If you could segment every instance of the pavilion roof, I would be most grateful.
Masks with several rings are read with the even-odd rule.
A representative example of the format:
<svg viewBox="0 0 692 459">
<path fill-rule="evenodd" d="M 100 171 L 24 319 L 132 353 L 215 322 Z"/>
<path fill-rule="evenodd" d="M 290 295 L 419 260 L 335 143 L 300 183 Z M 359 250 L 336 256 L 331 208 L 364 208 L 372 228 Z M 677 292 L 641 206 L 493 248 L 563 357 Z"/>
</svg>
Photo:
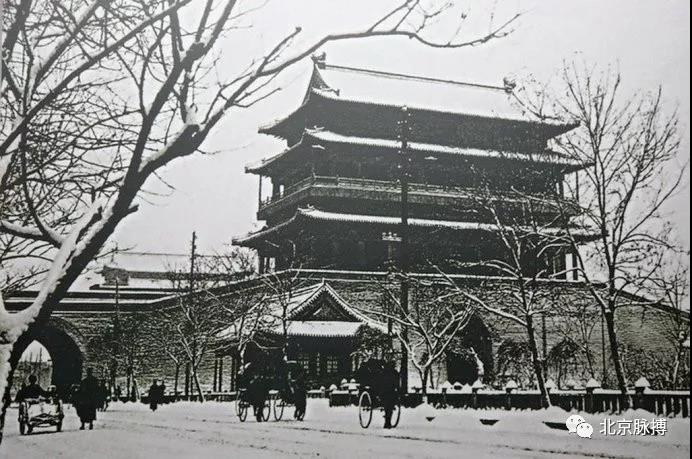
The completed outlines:
<svg viewBox="0 0 692 459">
<path fill-rule="evenodd" d="M 290 321 L 287 325 L 287 332 L 289 336 L 322 337 L 338 338 L 339 337 L 353 337 L 364 324 L 360 322 L 330 321 Z M 266 332 L 279 335 L 284 334 L 280 324 Z"/>
<path fill-rule="evenodd" d="M 310 207 L 312 208 L 299 208 L 291 218 L 281 223 L 247 235 L 243 237 L 233 239 L 233 244 L 246 245 L 264 239 L 285 229 L 301 220 L 313 221 L 322 223 L 335 222 L 340 223 L 363 224 L 398 227 L 401 223 L 401 218 L 392 216 L 370 215 L 345 213 L 325 211 Z M 444 229 L 460 231 L 485 232 L 496 232 L 501 229 L 497 224 L 489 223 L 413 218 L 408 218 L 409 226 L 422 229 Z M 587 229 L 575 227 L 571 232 L 575 237 L 586 239 L 594 237 L 593 232 Z M 542 233 L 558 236 L 563 233 L 563 229 L 558 227 L 541 228 Z"/>
<path fill-rule="evenodd" d="M 529 114 L 521 105 L 513 92 L 502 86 L 473 83 L 441 84 L 432 82 L 425 78 L 409 77 L 391 78 L 365 71 L 361 72 L 345 71 L 341 69 L 319 68 L 315 66 L 312 77 L 301 106 L 286 116 L 260 128 L 261 133 L 281 136 L 281 132 L 296 119 L 304 118 L 312 105 L 321 105 L 327 102 L 346 103 L 390 108 L 398 110 L 405 105 L 409 110 L 425 114 L 439 114 L 461 119 L 469 117 L 515 122 L 544 128 L 546 138 L 554 137 L 575 128 L 577 123 L 548 119 L 539 120 Z"/>
<path fill-rule="evenodd" d="M 408 142 L 409 152 L 430 155 L 446 155 L 468 159 L 490 159 L 502 161 L 516 161 L 563 168 L 567 172 L 581 169 L 588 166 L 572 159 L 563 154 L 550 150 L 545 150 L 533 153 L 512 152 L 487 149 L 468 148 L 417 142 Z M 291 159 L 299 159 L 301 154 L 305 154 L 305 150 L 322 143 L 354 146 L 366 148 L 370 150 L 375 149 L 395 154 L 400 150 L 401 142 L 393 139 L 373 138 L 343 135 L 332 131 L 321 129 L 306 129 L 300 141 L 277 155 L 261 160 L 261 162 L 246 166 L 246 172 L 259 174 L 270 171 L 272 167 L 277 166 L 283 161 Z"/>
<path fill-rule="evenodd" d="M 261 314 L 261 325 L 257 328 L 265 333 L 274 334 L 283 334 L 282 316 L 285 308 L 288 335 L 293 336 L 352 337 L 362 325 L 383 329 L 382 325 L 374 321 L 354 308 L 341 297 L 325 280 L 307 286 L 296 288 L 290 291 L 280 292 L 262 298 L 247 311 L 251 316 L 254 310 Z M 310 320 L 320 305 L 319 300 L 326 298 L 330 300 L 330 304 L 337 309 L 331 313 L 332 317 L 327 320 Z M 217 338 L 222 339 L 233 338 L 241 331 L 242 324 L 238 320 L 217 334 Z"/>
<path fill-rule="evenodd" d="M 461 114 L 524 121 L 533 121 L 516 104 L 514 94 L 501 86 L 473 83 L 451 84 L 441 84 L 413 78 L 392 78 L 376 74 L 356 72 L 333 68 L 317 68 L 316 70 L 324 83 L 322 88 L 313 87 L 313 92 L 319 92 L 325 97 L 395 107 L 407 106 L 412 109 L 430 110 L 452 114 Z M 558 125 L 562 123 L 552 123 Z"/>
</svg>

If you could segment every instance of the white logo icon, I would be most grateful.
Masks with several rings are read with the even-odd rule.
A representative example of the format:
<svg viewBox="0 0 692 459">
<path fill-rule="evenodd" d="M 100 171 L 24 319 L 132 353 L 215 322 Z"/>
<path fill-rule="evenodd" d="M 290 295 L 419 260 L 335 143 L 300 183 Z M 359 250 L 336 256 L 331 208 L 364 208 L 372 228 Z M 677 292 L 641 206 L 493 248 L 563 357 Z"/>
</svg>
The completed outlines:
<svg viewBox="0 0 692 459">
<path fill-rule="evenodd" d="M 567 418 L 566 423 L 567 428 L 570 433 L 576 433 L 579 437 L 584 438 L 591 438 L 593 433 L 593 429 L 592 425 L 586 422 L 584 418 L 578 415 L 572 415 Z"/>
<path fill-rule="evenodd" d="M 582 438 L 591 438 L 591 437 L 593 433 L 593 428 L 589 423 L 583 422 L 577 426 L 576 431 L 577 435 Z"/>
<path fill-rule="evenodd" d="M 567 418 L 566 423 L 567 428 L 570 433 L 576 433 L 577 431 L 577 426 L 582 423 L 585 423 L 585 419 L 582 417 L 578 415 L 572 415 Z"/>
</svg>

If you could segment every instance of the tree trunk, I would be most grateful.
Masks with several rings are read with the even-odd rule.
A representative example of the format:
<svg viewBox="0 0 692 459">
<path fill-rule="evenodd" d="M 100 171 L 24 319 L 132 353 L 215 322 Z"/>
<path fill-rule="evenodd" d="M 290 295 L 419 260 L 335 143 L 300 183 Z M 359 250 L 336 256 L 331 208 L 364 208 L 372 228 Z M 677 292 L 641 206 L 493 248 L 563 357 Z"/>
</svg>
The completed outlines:
<svg viewBox="0 0 692 459">
<path fill-rule="evenodd" d="M 608 333 L 609 345 L 612 359 L 617 381 L 618 389 L 623 395 L 627 395 L 627 388 L 625 376 L 620 353 L 619 345 L 616 334 L 614 319 L 614 308 L 611 306 L 609 310 L 604 312 L 604 316 L 606 324 L 606 328 Z"/>
<path fill-rule="evenodd" d="M 13 380 L 14 372 L 25 349 L 34 339 L 34 330 L 41 325 L 35 321 L 26 332 L 22 334 L 16 342 L 12 344 L 11 350 L 9 354 L 9 360 L 4 352 L 0 352 L 0 368 L 8 367 L 8 373 L 0 409 L 0 446 L 2 443 L 7 409 L 11 403 L 11 391 L 13 384 Z"/>
<path fill-rule="evenodd" d="M 18 356 L 15 363 L 13 357 L 15 353 L 14 348 L 10 354 L 10 358 L 8 359 L 4 356 L 7 355 L 3 353 L 3 358 L 0 362 L 0 366 L 8 365 L 9 371 L 7 378 L 7 382 L 2 400 L 2 406 L 0 412 L 0 445 L 2 444 L 3 438 L 6 415 L 7 410 L 11 403 L 11 391 L 14 372 L 19 358 Z"/>
<path fill-rule="evenodd" d="M 110 374 L 110 378 L 111 392 L 116 386 L 116 382 L 118 367 L 116 358 L 113 358 L 111 364 Z"/>
<path fill-rule="evenodd" d="M 199 398 L 200 403 L 203 403 L 205 400 L 203 392 L 199 381 L 197 369 L 197 366 L 192 366 L 191 370 L 192 372 L 192 378 L 194 382 Z"/>
<path fill-rule="evenodd" d="M 680 365 L 682 358 L 682 343 L 679 343 L 678 346 L 671 375 L 671 389 L 676 391 L 677 387 L 677 383 Z"/>
<path fill-rule="evenodd" d="M 132 372 L 130 368 L 128 368 L 126 372 L 126 396 L 128 401 L 132 400 L 133 391 L 132 376 Z"/>
<path fill-rule="evenodd" d="M 180 363 L 176 362 L 175 365 L 174 387 L 174 394 L 177 400 L 178 393 L 179 375 L 180 367 Z"/>
<path fill-rule="evenodd" d="M 427 366 L 422 372 L 421 376 L 422 386 L 422 395 L 425 397 L 427 394 L 427 390 L 429 373 L 429 369 Z"/>
<path fill-rule="evenodd" d="M 540 358 L 539 357 L 533 322 L 533 317 L 529 315 L 526 318 L 526 327 L 528 338 L 528 342 L 530 349 L 533 369 L 538 385 L 542 400 L 542 405 L 547 408 L 551 406 L 550 398 L 545 385 L 545 381 L 543 371 L 543 366 Z"/>
</svg>

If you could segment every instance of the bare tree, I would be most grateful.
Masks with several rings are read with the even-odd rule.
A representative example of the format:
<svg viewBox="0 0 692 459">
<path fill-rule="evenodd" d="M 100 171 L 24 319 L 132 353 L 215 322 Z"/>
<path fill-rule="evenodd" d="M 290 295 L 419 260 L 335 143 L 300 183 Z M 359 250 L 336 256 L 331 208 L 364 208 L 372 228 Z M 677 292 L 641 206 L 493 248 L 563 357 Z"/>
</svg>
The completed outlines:
<svg viewBox="0 0 692 459">
<path fill-rule="evenodd" d="M 425 281 L 409 276 L 408 280 L 415 293 L 407 308 L 402 307 L 398 297 L 388 284 L 381 284 L 385 296 L 386 308 L 369 310 L 360 308 L 362 312 L 379 319 L 380 323 L 391 323 L 391 331 L 397 338 L 400 345 L 406 349 L 410 363 L 414 366 L 420 377 L 423 394 L 427 394 L 427 389 L 434 380 L 433 368 L 452 346 L 454 341 L 469 322 L 475 311 L 474 305 L 460 300 L 462 297 L 457 288 L 450 289 L 446 282 L 433 282 Z M 406 337 L 403 333 L 404 329 L 408 332 Z"/>
<path fill-rule="evenodd" d="M 18 360 L 18 340 L 29 340 L 32 330 L 45 324 L 58 301 L 99 251 L 121 222 L 138 209 L 136 201 L 143 198 L 143 186 L 170 162 L 200 150 L 213 129 L 234 109 L 247 108 L 278 90 L 273 80 L 282 72 L 330 41 L 382 36 L 405 37 L 433 47 L 456 48 L 480 44 L 508 34 L 515 17 L 479 36 L 464 41 L 458 34 L 440 43 L 426 37 L 427 26 L 442 14 L 454 12 L 447 4 L 427 8 L 420 0 L 397 0 L 383 13 L 364 13 L 362 29 L 324 36 L 306 45 L 297 45 L 301 28 L 288 32 L 268 50 L 231 75 L 216 66 L 219 37 L 230 35 L 251 14 L 261 14 L 261 9 L 243 6 L 236 0 L 206 0 L 202 4 L 188 0 L 94 0 L 90 1 L 12 0 L 7 3 L 2 25 L 7 32 L 2 45 L 2 77 L 0 92 L 0 234 L 18 239 L 13 244 L 21 253 L 38 255 L 46 264 L 36 299 L 25 310 L 10 314 L 0 302 L 0 392 L 8 394 L 12 370 Z"/>
<path fill-rule="evenodd" d="M 654 92 L 628 95 L 623 92 L 621 75 L 611 69 L 601 72 L 587 65 L 565 64 L 561 74 L 560 85 L 555 91 L 544 87 L 519 93 L 519 98 L 527 109 L 542 118 L 569 119 L 579 123 L 579 127 L 558 139 L 554 148 L 585 167 L 574 180 L 566 182 L 566 193 L 578 200 L 583 209 L 579 219 L 583 224 L 594 228 L 600 238 L 588 249 L 579 249 L 580 243 L 566 226 L 566 232 L 576 258 L 575 267 L 602 313 L 607 330 L 610 352 L 619 390 L 625 395 L 627 388 L 627 378 L 623 366 L 615 321 L 617 307 L 635 304 L 647 305 L 653 302 L 642 297 L 662 263 L 666 252 L 671 247 L 670 238 L 671 226 L 666 214 L 671 199 L 684 184 L 688 164 L 679 163 L 680 138 L 677 113 L 665 110 L 661 88 Z"/>
<path fill-rule="evenodd" d="M 190 267 L 180 270 L 170 269 L 171 280 L 177 292 L 173 305 L 161 308 L 157 314 L 158 319 L 154 325 L 155 333 L 166 336 L 158 342 L 161 349 L 175 365 L 176 371 L 175 385 L 177 390 L 179 370 L 184 364 L 188 369 L 200 401 L 204 402 L 204 395 L 199 380 L 199 369 L 206 358 L 218 350 L 218 337 L 221 332 L 233 334 L 237 340 L 238 350 L 242 356 L 247 345 L 253 341 L 266 320 L 261 306 L 253 308 L 258 300 L 257 294 L 251 289 L 233 289 L 238 282 L 246 281 L 254 277 L 255 259 L 247 250 L 232 248 L 229 252 L 213 255 L 199 256 L 192 252 Z"/>
<path fill-rule="evenodd" d="M 667 369 L 667 387 L 673 389 L 684 388 L 685 384 L 681 381 L 686 381 L 689 388 L 689 362 L 684 360 L 685 345 L 689 346 L 690 333 L 689 312 L 689 253 L 684 253 L 664 265 L 660 275 L 655 276 L 653 283 L 654 294 L 658 293 L 657 297 L 661 298 L 662 306 L 669 308 L 662 317 L 663 323 L 664 337 L 671 345 L 674 351 L 671 363 Z"/>
<path fill-rule="evenodd" d="M 128 314 L 121 316 L 115 316 L 112 324 L 99 335 L 89 341 L 89 350 L 94 361 L 104 362 L 107 370 L 111 389 L 115 387 L 118 375 L 123 371 L 126 378 L 126 395 L 129 400 L 135 397 L 135 390 L 137 375 L 140 371 L 145 370 L 151 362 L 151 356 L 146 345 L 146 341 L 151 336 L 146 333 L 149 316 L 145 314 Z"/>
<path fill-rule="evenodd" d="M 582 370 L 580 374 L 573 374 L 573 376 L 592 378 L 598 378 L 596 368 L 596 354 L 593 349 L 592 340 L 594 333 L 600 321 L 600 313 L 589 297 L 584 298 L 580 296 L 569 301 L 560 301 L 553 304 L 554 309 L 552 315 L 558 317 L 554 322 L 554 329 L 562 339 L 550 352 L 548 357 L 551 362 L 559 365 L 563 359 L 575 362 L 577 371 Z M 562 377 L 558 376 L 558 386 Z"/>
<path fill-rule="evenodd" d="M 542 397 L 544 406 L 550 406 L 550 400 L 545 385 L 547 356 L 540 349 L 538 332 L 540 323 L 551 313 L 559 297 L 559 293 L 545 284 L 546 280 L 564 278 L 569 271 L 556 260 L 565 258 L 564 249 L 567 244 L 561 223 L 562 219 L 570 221 L 569 215 L 559 212 L 560 207 L 550 193 L 529 191 L 517 186 L 510 189 L 498 189 L 498 182 L 478 171 L 479 178 L 484 184 L 479 190 L 475 199 L 477 211 L 485 226 L 478 226 L 486 231 L 495 248 L 476 261 L 457 261 L 458 266 L 476 269 L 481 268 L 500 278 L 500 280 L 489 277 L 483 290 L 492 294 L 462 289 L 441 269 L 436 268 L 447 280 L 448 285 L 481 309 L 513 324 L 524 330 L 533 370 L 533 374 Z M 575 244 L 581 241 L 575 228 L 568 224 L 574 235 Z M 509 176 L 504 175 L 502 182 L 515 183 Z"/>
</svg>

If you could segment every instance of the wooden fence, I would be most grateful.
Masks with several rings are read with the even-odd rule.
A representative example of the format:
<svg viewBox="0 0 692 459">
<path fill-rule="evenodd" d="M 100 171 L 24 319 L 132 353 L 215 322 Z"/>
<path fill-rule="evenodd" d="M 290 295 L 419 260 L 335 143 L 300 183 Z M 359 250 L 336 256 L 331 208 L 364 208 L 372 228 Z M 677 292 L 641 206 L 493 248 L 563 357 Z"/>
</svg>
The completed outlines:
<svg viewBox="0 0 692 459">
<path fill-rule="evenodd" d="M 590 413 L 601 413 L 618 414 L 628 409 L 642 409 L 660 416 L 664 416 L 688 418 L 690 411 L 690 392 L 671 392 L 632 393 L 625 395 L 614 392 L 603 392 L 587 393 L 573 392 L 550 393 L 551 404 L 567 411 L 575 410 Z M 541 409 L 542 405 L 540 394 L 536 392 L 511 392 L 494 391 L 490 392 L 466 393 L 428 393 L 428 403 L 440 408 L 499 409 Z M 334 391 L 329 396 L 331 406 L 354 405 L 358 403 L 358 392 Z M 403 402 L 404 406 L 416 406 L 422 403 L 422 394 L 408 394 Z"/>
<path fill-rule="evenodd" d="M 630 409 L 641 409 L 659 416 L 690 418 L 690 393 L 682 391 L 652 391 L 644 393 L 631 393 L 623 395 L 614 391 L 589 393 L 580 391 L 550 393 L 551 404 L 567 411 L 580 411 L 590 413 L 601 413 L 618 414 Z M 439 408 L 496 409 L 510 409 L 531 410 L 540 409 L 542 405 L 540 394 L 534 391 L 519 391 L 510 393 L 499 391 L 483 391 L 475 393 L 431 393 L 427 395 L 429 403 Z M 321 396 L 328 397 L 330 406 L 358 405 L 358 391 L 335 390 L 330 393 L 310 391 L 309 397 L 313 398 Z M 236 392 L 205 393 L 206 401 L 233 402 L 236 398 Z M 409 393 L 401 403 L 408 407 L 414 407 L 422 403 L 422 393 Z M 169 395 L 165 397 L 165 403 L 180 401 L 198 401 L 198 396 Z M 140 401 L 148 403 L 147 397 L 143 396 Z"/>
</svg>

